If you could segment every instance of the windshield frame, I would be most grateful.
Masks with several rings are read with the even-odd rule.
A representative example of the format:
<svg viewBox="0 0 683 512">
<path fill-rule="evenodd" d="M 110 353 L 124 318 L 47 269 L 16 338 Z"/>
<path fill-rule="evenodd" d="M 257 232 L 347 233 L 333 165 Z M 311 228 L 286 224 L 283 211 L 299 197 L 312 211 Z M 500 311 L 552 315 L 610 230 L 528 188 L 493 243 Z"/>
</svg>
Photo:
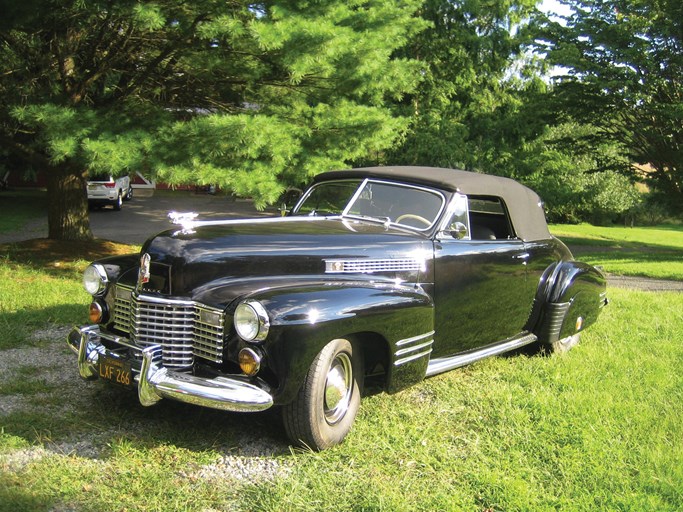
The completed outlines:
<svg viewBox="0 0 683 512">
<path fill-rule="evenodd" d="M 428 187 L 402 182 L 367 177 L 360 180 L 357 178 L 351 178 L 323 181 L 316 183 L 310 187 L 297 203 L 293 209 L 291 215 L 296 216 L 304 216 L 312 214 L 298 214 L 299 210 L 315 189 L 320 186 L 331 183 L 350 182 L 358 182 L 357 188 L 349 200 L 342 212 L 337 214 L 324 215 L 330 217 L 338 217 L 362 220 L 377 221 L 387 226 L 391 225 L 423 233 L 429 232 L 437 226 L 447 205 L 447 198 L 443 191 L 435 188 Z M 438 210 L 429 226 L 422 228 L 411 225 L 396 222 L 387 217 L 380 217 L 349 213 L 368 185 L 369 184 L 375 184 L 392 186 L 415 190 L 428 193 L 437 196 L 440 200 L 440 205 Z"/>
</svg>

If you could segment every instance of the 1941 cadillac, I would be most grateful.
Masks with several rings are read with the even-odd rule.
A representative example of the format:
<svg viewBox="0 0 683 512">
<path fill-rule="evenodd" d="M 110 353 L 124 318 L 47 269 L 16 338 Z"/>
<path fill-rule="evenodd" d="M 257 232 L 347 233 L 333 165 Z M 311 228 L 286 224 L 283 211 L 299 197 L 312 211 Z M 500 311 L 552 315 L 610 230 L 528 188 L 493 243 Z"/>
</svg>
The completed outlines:
<svg viewBox="0 0 683 512">
<path fill-rule="evenodd" d="M 533 191 L 510 179 L 450 169 L 411 167 L 376 167 L 327 172 L 317 176 L 288 216 L 242 220 L 202 221 L 189 214 L 171 214 L 179 226 L 147 239 L 139 254 L 107 258 L 94 262 L 84 272 L 84 286 L 93 298 L 88 311 L 92 325 L 73 329 L 67 343 L 78 355 L 78 371 L 84 379 L 102 379 L 136 389 L 142 405 L 151 406 L 163 398 L 229 411 L 259 411 L 280 406 L 285 430 L 293 443 L 319 450 L 340 443 L 351 429 L 366 385 L 392 394 L 433 375 L 534 343 L 562 353 L 577 343 L 581 332 L 595 322 L 606 301 L 606 279 L 597 268 L 575 261 L 566 246 L 549 233 L 541 201 Z"/>
</svg>

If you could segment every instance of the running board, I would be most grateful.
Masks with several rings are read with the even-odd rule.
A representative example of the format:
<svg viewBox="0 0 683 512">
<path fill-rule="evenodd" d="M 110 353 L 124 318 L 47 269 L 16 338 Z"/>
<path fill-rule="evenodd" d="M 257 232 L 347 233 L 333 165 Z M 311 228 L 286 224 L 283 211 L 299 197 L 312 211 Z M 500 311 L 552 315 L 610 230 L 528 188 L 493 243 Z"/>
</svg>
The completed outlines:
<svg viewBox="0 0 683 512">
<path fill-rule="evenodd" d="M 450 357 L 438 358 L 431 360 L 428 365 L 426 376 L 428 377 L 460 367 L 468 365 L 482 359 L 514 350 L 534 342 L 537 340 L 537 335 L 529 333 L 512 339 L 504 343 L 488 346 L 478 350 Z"/>
</svg>

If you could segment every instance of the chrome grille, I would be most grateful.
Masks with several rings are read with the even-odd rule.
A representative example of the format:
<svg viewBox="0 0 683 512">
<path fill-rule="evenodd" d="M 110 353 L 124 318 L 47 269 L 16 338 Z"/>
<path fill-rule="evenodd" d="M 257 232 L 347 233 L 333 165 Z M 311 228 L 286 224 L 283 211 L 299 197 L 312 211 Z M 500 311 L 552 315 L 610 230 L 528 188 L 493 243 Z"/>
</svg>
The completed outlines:
<svg viewBox="0 0 683 512">
<path fill-rule="evenodd" d="M 218 363 L 222 362 L 223 346 L 223 326 L 224 316 L 221 310 L 213 308 L 190 301 L 165 299 L 144 295 L 136 295 L 132 289 L 118 285 L 116 288 L 113 319 L 115 328 L 129 334 L 131 341 L 142 347 L 160 344 L 162 351 L 162 362 L 165 367 L 182 368 L 191 366 L 195 356 Z"/>
</svg>

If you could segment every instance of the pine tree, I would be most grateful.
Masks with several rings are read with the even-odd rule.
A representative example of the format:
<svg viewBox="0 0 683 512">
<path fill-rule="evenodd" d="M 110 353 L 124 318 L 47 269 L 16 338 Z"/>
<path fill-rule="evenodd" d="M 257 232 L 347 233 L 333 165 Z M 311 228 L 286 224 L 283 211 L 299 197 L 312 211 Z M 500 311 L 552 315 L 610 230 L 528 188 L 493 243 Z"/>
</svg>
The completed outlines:
<svg viewBox="0 0 683 512">
<path fill-rule="evenodd" d="M 394 58 L 397 50 L 426 25 L 415 13 L 420 3 L 416 0 L 316 1 L 277 0 L 261 2 L 205 0 L 160 0 L 147 2 L 130 0 L 26 0 L 19 3 L 4 0 L 0 6 L 3 17 L 0 23 L 0 139 L 5 152 L 22 166 L 48 174 L 49 238 L 86 239 L 90 237 L 85 188 L 88 173 L 109 172 L 118 175 L 137 171 L 170 183 L 215 184 L 254 199 L 258 207 L 274 201 L 288 184 L 301 184 L 317 173 L 391 147 L 407 127 L 408 119 L 393 115 L 388 103 L 415 89 L 421 75 L 415 60 Z"/>
</svg>

